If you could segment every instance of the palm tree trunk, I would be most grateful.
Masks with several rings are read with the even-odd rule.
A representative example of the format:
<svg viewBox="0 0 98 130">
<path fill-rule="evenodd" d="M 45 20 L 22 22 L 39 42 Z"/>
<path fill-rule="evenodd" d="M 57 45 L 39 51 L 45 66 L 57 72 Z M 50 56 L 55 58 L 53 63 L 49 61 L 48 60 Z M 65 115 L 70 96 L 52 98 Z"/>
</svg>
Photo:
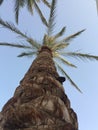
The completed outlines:
<svg viewBox="0 0 98 130">
<path fill-rule="evenodd" d="M 77 117 L 75 113 L 70 107 L 70 102 L 66 95 L 65 94 L 62 84 L 57 80 L 59 76 L 57 72 L 53 61 L 51 52 L 48 48 L 43 46 L 40 51 L 37 57 L 33 62 L 30 68 L 21 81 L 19 86 L 17 87 L 13 97 L 5 104 L 2 110 L 0 123 L 3 129 L 4 130 L 78 130 L 78 128 Z"/>
</svg>

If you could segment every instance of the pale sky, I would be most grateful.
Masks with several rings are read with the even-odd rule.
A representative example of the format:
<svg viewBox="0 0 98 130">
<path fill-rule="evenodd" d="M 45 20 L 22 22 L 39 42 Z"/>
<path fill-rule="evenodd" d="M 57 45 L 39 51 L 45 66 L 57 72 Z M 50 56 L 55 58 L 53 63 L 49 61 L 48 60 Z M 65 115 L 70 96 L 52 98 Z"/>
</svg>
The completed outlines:
<svg viewBox="0 0 98 130">
<path fill-rule="evenodd" d="M 58 5 L 57 7 L 55 32 L 54 33 L 59 31 L 63 26 L 67 26 L 65 36 L 72 34 L 80 30 L 85 29 L 87 30 L 83 33 L 73 41 L 68 49 L 72 51 L 77 50 L 81 50 L 81 52 L 87 53 L 95 55 L 98 55 L 98 18 L 95 0 L 66 0 L 64 1 L 58 0 Z M 77 114 L 78 118 L 79 126 L 79 130 L 98 130 L 98 102 L 97 104 L 98 96 L 98 62 L 96 61 L 85 61 L 87 60 L 81 61 L 82 60 L 77 61 L 74 59 L 70 59 L 74 64 L 78 66 L 78 68 L 77 69 L 69 68 L 65 66 L 64 65 L 66 71 L 80 88 L 83 92 L 83 94 L 81 94 L 71 86 L 71 85 L 67 80 L 64 84 L 65 91 L 67 95 L 71 102 L 71 106 Z M 20 81 L 29 68 L 33 60 L 33 58 L 19 58 L 15 57 L 22 51 L 12 48 L 4 47 L 0 47 L 0 89 L 1 87 L 0 96 L 0 110 L 2 110 L 3 105 L 12 97 L 16 88 L 19 84 Z M 43 37 L 43 36 L 46 32 L 46 29 L 42 24 L 35 11 L 34 10 L 35 15 L 32 19 L 32 17 L 27 11 L 26 9 L 22 9 L 20 14 L 18 27 L 21 31 L 25 32 L 30 36 L 39 41 L 41 41 Z M 5 1 L 3 5 L 0 8 L 0 17 L 5 20 L 11 21 L 15 24 L 13 9 L 13 0 L 9 0 L 11 1 Z M 21 38 L 0 26 L 0 42 L 5 42 L 3 41 L 12 42 L 24 42 Z M 42 7 L 42 11 L 43 9 L 45 15 L 47 16 L 47 12 L 43 5 Z"/>
</svg>

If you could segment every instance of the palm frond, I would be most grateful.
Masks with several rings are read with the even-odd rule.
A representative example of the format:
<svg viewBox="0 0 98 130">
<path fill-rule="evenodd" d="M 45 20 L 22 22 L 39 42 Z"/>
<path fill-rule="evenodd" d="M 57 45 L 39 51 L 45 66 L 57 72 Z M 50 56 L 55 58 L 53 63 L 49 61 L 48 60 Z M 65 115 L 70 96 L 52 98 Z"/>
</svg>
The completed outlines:
<svg viewBox="0 0 98 130">
<path fill-rule="evenodd" d="M 3 21 L 0 17 L 0 24 L 4 27 L 10 30 L 11 31 L 12 31 L 17 34 L 23 37 L 27 38 L 27 36 L 23 33 L 17 28 L 16 28 L 14 24 L 6 21 Z"/>
<path fill-rule="evenodd" d="M 35 47 L 36 49 L 40 49 L 41 45 L 37 42 L 31 38 L 28 38 L 27 41 L 28 42 L 33 46 L 31 47 Z"/>
<path fill-rule="evenodd" d="M 0 42 L 0 46 L 6 46 L 19 48 L 32 49 L 30 48 L 32 47 L 23 45 L 16 43 L 18 44 L 14 43 L 10 43 L 4 42 Z"/>
<path fill-rule="evenodd" d="M 98 56 L 91 55 L 87 54 L 78 53 L 72 52 L 66 53 L 68 56 L 75 57 L 79 58 L 83 60 L 83 59 L 94 60 L 98 60 Z"/>
<path fill-rule="evenodd" d="M 43 45 L 47 46 L 51 48 L 53 45 L 54 43 L 55 45 L 54 41 L 54 37 L 51 36 L 50 38 L 49 36 L 45 34 L 43 40 Z"/>
<path fill-rule="evenodd" d="M 79 89 L 79 88 L 70 77 L 64 70 L 65 69 L 61 69 L 63 68 L 56 62 L 55 62 L 58 68 L 61 72 L 63 74 L 64 74 L 71 84 L 81 93 L 83 92 Z"/>
<path fill-rule="evenodd" d="M 60 37 L 64 34 L 66 27 L 63 27 L 60 32 L 55 35 L 54 38 L 56 39 Z"/>
<path fill-rule="evenodd" d="M 0 0 L 0 6 L 3 2 L 3 0 Z"/>
<path fill-rule="evenodd" d="M 26 0 L 27 4 L 27 7 L 31 14 L 33 14 L 33 8 L 34 4 L 33 0 Z"/>
<path fill-rule="evenodd" d="M 78 31 L 78 32 L 74 34 L 69 36 L 62 40 L 64 42 L 69 42 L 75 38 L 83 32 L 86 30 L 84 29 L 80 31 Z"/>
<path fill-rule="evenodd" d="M 15 26 L 13 23 L 11 23 L 4 21 L 0 18 L 0 24 L 4 27 L 19 35 L 23 37 L 24 38 L 26 38 L 29 43 L 34 47 L 37 48 L 41 46 L 35 41 L 31 38 L 27 36 L 27 35 L 23 33 L 17 28 Z"/>
<path fill-rule="evenodd" d="M 42 13 L 40 9 L 36 3 L 35 0 L 34 0 L 34 4 L 37 11 L 44 25 L 48 27 L 48 24 L 46 19 Z"/>
<path fill-rule="evenodd" d="M 51 7 L 50 3 L 46 0 L 42 0 L 44 4 L 46 4 L 50 9 Z"/>
<path fill-rule="evenodd" d="M 16 57 L 25 57 L 23 56 L 28 57 L 38 54 L 37 53 L 37 52 L 24 52 L 20 54 Z"/>
<path fill-rule="evenodd" d="M 54 57 L 58 57 L 56 58 L 61 59 L 59 60 L 63 62 L 62 63 L 67 65 L 71 67 L 77 68 L 77 67 L 65 59 L 61 56 L 60 56 L 58 52 L 57 55 Z"/>
<path fill-rule="evenodd" d="M 54 51 L 55 51 L 59 50 L 60 52 L 60 50 L 65 48 L 70 44 L 68 43 L 59 43 L 55 44 L 54 42 L 54 46 L 53 44 L 51 48 L 53 52 Z"/>
<path fill-rule="evenodd" d="M 23 7 L 25 2 L 23 1 L 25 0 L 15 0 L 15 19 L 17 24 L 18 24 L 18 20 L 20 7 Z"/>
<path fill-rule="evenodd" d="M 48 33 L 47 31 L 49 37 L 51 35 L 53 31 L 53 27 L 55 26 L 55 21 L 54 23 L 55 17 L 56 1 L 58 0 L 52 0 L 51 8 L 50 13 L 50 14 L 48 22 Z"/>
</svg>

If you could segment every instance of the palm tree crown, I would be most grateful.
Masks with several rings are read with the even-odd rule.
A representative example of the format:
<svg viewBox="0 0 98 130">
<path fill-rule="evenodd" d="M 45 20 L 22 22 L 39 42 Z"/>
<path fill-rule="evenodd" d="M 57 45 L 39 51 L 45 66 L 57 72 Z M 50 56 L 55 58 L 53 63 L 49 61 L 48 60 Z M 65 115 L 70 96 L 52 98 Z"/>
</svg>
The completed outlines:
<svg viewBox="0 0 98 130">
<path fill-rule="evenodd" d="M 76 33 L 64 38 L 61 41 L 60 38 L 64 33 L 66 29 L 66 27 L 63 27 L 58 33 L 54 35 L 52 34 L 54 27 L 55 23 L 54 22 L 55 18 L 55 14 L 56 2 L 57 2 L 56 0 L 52 0 L 51 6 L 49 19 L 48 22 L 45 18 L 45 21 L 47 21 L 47 32 L 44 36 L 43 38 L 42 45 L 36 41 L 32 38 L 28 36 L 24 33 L 22 32 L 17 28 L 16 28 L 14 24 L 4 21 L 0 18 L 0 25 L 7 28 L 8 29 L 21 36 L 30 44 L 28 45 L 24 45 L 19 43 L 19 44 L 3 42 L 0 42 L 0 45 L 4 46 L 8 46 L 12 47 L 21 48 L 25 49 L 26 51 L 18 55 L 18 57 L 29 56 L 36 55 L 45 47 L 49 49 L 52 55 L 54 61 L 56 65 L 59 69 L 66 77 L 70 82 L 77 90 L 81 92 L 81 90 L 79 88 L 70 77 L 66 72 L 60 65 L 56 60 L 57 58 L 65 65 L 76 68 L 77 66 L 66 60 L 67 55 L 68 56 L 82 59 L 82 61 L 85 57 L 85 59 L 94 60 L 98 60 L 98 56 L 91 55 L 82 53 L 75 51 L 77 52 L 67 52 L 66 50 L 69 45 L 70 45 L 70 41 L 72 40 L 80 34 L 86 30 L 84 29 Z"/>
</svg>

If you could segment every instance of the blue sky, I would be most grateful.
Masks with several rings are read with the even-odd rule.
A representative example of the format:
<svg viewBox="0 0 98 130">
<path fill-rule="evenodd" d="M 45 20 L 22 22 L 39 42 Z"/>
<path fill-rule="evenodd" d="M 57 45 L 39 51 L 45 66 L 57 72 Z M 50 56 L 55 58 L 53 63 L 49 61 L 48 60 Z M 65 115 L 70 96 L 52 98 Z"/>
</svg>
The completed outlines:
<svg viewBox="0 0 98 130">
<path fill-rule="evenodd" d="M 54 33 L 59 31 L 61 27 L 66 26 L 66 31 L 65 36 L 69 35 L 85 28 L 87 30 L 83 33 L 72 42 L 70 47 L 68 49 L 72 51 L 75 50 L 81 50 L 81 52 L 97 55 L 98 55 L 98 17 L 96 8 L 96 4 L 95 0 L 69 0 L 61 1 L 59 0 L 58 3 L 56 17 L 56 22 L 55 31 Z M 69 98 L 71 102 L 71 105 L 75 112 L 77 113 L 79 125 L 79 130 L 98 130 L 98 117 L 97 119 L 98 111 L 98 105 L 97 101 L 98 97 L 98 62 L 96 61 L 86 61 L 84 62 L 80 60 L 78 61 L 74 60 L 70 60 L 79 67 L 76 69 L 69 68 L 65 66 L 63 66 L 67 72 L 84 93 L 82 94 L 81 94 L 71 86 L 71 85 L 67 80 L 64 84 L 65 91 Z M 1 88 L 0 95 L 0 110 L 1 110 L 3 106 L 13 95 L 16 88 L 19 84 L 20 81 L 29 68 L 32 62 L 33 62 L 33 58 L 19 58 L 15 57 L 22 51 L 16 49 L 5 47 L 0 47 L 0 90 Z M 43 36 L 46 31 L 46 29 L 42 24 L 35 11 L 34 12 L 35 14 L 33 18 L 32 17 L 27 11 L 25 7 L 22 11 L 21 9 L 19 20 L 20 18 L 19 23 L 18 27 L 19 27 L 21 31 L 25 32 L 30 36 L 31 36 L 39 41 L 41 41 Z M 13 0 L 9 0 L 11 1 L 5 1 L 3 5 L 3 6 L 0 7 L 0 17 L 1 17 L 5 20 L 11 21 L 15 24 L 13 9 Z M 0 26 L 0 42 L 4 41 L 11 42 L 24 42 L 16 35 L 5 29 Z M 42 4 L 42 9 L 47 18 L 47 11 Z"/>
</svg>

